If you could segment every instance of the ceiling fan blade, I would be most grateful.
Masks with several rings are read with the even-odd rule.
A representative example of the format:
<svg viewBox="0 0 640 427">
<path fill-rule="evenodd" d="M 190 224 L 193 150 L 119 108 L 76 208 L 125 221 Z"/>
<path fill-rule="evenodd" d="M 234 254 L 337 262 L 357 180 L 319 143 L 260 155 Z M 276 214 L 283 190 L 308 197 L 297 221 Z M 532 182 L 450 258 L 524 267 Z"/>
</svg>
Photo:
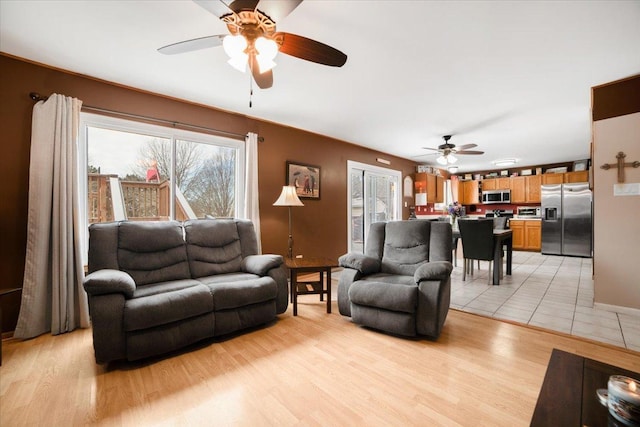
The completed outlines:
<svg viewBox="0 0 640 427">
<path fill-rule="evenodd" d="M 226 35 L 215 35 L 213 36 L 209 36 L 188 40 L 175 43 L 159 48 L 158 52 L 169 55 L 184 53 L 209 48 L 219 46 L 221 45 L 223 40 Z"/>
<path fill-rule="evenodd" d="M 220 0 L 192 0 L 197 4 L 206 10 L 219 18 L 225 15 L 231 14 L 233 11 L 225 3 Z"/>
<path fill-rule="evenodd" d="M 282 19 L 289 15 L 294 9 L 298 7 L 303 0 L 260 0 L 256 8 L 265 14 L 275 22 L 278 23 Z"/>
<path fill-rule="evenodd" d="M 458 146 L 457 149 L 458 151 L 463 150 L 465 150 L 471 148 L 477 147 L 477 144 L 469 143 L 471 144 L 467 144 L 460 146 Z"/>
<path fill-rule="evenodd" d="M 260 73 L 258 64 L 256 59 L 254 55 L 250 55 L 248 60 L 249 64 L 248 64 L 255 82 L 262 89 L 267 89 L 273 86 L 273 74 L 271 69 L 263 73 Z"/>
<path fill-rule="evenodd" d="M 347 55 L 340 51 L 332 47 L 317 41 L 304 37 L 289 33 L 279 32 L 274 34 L 274 39 L 280 46 L 279 51 L 288 55 L 309 61 L 325 65 L 339 67 L 343 66 L 347 60 Z"/>
<path fill-rule="evenodd" d="M 420 147 L 423 149 L 428 150 L 439 151 L 441 150 L 437 148 L 425 147 Z"/>
<path fill-rule="evenodd" d="M 460 151 L 456 151 L 455 154 L 458 155 L 458 154 L 463 155 L 479 155 L 484 154 L 484 151 L 467 150 L 464 150 Z"/>
</svg>

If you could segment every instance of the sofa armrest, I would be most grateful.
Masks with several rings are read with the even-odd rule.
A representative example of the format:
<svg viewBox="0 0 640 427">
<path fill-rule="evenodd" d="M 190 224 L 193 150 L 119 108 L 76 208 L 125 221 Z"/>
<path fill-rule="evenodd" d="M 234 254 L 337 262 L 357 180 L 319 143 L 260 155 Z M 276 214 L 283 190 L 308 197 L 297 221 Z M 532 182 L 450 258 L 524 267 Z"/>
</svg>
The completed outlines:
<svg viewBox="0 0 640 427">
<path fill-rule="evenodd" d="M 86 276 L 83 283 L 84 288 L 87 293 L 92 296 L 116 293 L 120 293 L 124 294 L 126 298 L 131 298 L 133 295 L 136 288 L 135 280 L 127 273 L 119 270 L 111 269 L 103 269 L 94 272 Z"/>
<path fill-rule="evenodd" d="M 414 281 L 418 284 L 424 280 L 445 280 L 450 277 L 451 273 L 453 269 L 453 265 L 447 261 L 433 261 L 422 264 L 418 268 L 414 274 Z"/>
<path fill-rule="evenodd" d="M 265 254 L 261 255 L 252 255 L 245 257 L 242 261 L 242 268 L 243 272 L 255 274 L 261 276 L 267 276 L 270 269 L 277 268 L 282 265 L 284 261 L 282 255 Z"/>
<path fill-rule="evenodd" d="M 339 265 L 342 267 L 349 268 L 357 270 L 364 275 L 368 275 L 380 272 L 381 264 L 379 259 L 359 253 L 348 253 L 339 257 Z"/>
</svg>

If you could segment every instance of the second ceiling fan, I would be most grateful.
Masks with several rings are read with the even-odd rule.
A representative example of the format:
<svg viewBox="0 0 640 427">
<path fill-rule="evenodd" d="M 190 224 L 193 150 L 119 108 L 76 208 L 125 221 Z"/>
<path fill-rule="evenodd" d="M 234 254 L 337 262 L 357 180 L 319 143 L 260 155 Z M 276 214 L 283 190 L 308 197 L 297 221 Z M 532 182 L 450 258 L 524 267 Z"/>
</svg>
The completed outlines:
<svg viewBox="0 0 640 427">
<path fill-rule="evenodd" d="M 455 155 L 480 155 L 485 153 L 482 151 L 468 149 L 477 147 L 477 144 L 466 144 L 456 148 L 455 144 L 449 143 L 449 141 L 452 137 L 452 135 L 445 135 L 443 138 L 445 142 L 436 148 L 422 147 L 423 149 L 437 151 L 429 154 L 441 154 L 436 160 L 439 164 L 443 165 L 452 164 L 458 161 Z"/>
<path fill-rule="evenodd" d="M 234 68 L 244 71 L 248 66 L 257 85 L 263 89 L 273 86 L 273 76 L 272 69 L 275 65 L 274 58 L 278 52 L 323 65 L 340 67 L 346 63 L 347 55 L 332 47 L 317 41 L 301 36 L 289 33 L 276 31 L 276 23 L 288 16 L 303 0 L 192 0 L 197 4 L 219 18 L 226 24 L 230 34 L 220 34 L 182 41 L 159 48 L 159 52 L 165 54 L 178 54 L 223 45 L 225 52 L 232 58 L 228 61 Z"/>
</svg>

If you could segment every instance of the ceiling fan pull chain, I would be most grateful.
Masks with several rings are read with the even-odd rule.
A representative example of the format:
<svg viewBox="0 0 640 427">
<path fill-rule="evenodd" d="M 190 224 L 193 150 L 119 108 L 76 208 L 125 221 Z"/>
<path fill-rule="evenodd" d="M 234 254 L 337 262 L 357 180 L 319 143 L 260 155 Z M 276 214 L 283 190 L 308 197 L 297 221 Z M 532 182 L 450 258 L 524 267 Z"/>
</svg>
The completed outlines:
<svg viewBox="0 0 640 427">
<path fill-rule="evenodd" d="M 250 86 L 250 94 L 249 103 L 249 107 L 252 108 L 252 104 L 253 88 L 253 78 L 251 74 L 249 74 Z"/>
</svg>

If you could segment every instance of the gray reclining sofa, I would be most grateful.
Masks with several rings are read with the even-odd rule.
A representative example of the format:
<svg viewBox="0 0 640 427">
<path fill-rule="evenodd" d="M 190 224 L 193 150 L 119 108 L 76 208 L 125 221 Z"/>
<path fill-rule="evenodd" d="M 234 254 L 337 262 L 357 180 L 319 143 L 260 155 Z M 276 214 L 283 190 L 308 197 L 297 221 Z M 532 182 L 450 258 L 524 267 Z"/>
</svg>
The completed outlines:
<svg viewBox="0 0 640 427">
<path fill-rule="evenodd" d="M 338 303 L 340 314 L 351 317 L 354 323 L 402 336 L 414 336 L 423 335 L 436 339 L 440 334 L 449 309 L 452 265 L 452 231 L 449 223 L 412 220 L 375 223 L 371 225 L 366 244 L 365 253 L 350 253 L 339 257 L 339 263 L 345 269 L 341 272 L 338 289 Z"/>
<path fill-rule="evenodd" d="M 89 227 L 89 243 L 88 274 L 84 281 L 84 288 L 88 294 L 96 362 L 103 363 L 119 359 L 136 360 L 172 351 L 204 339 L 231 333 L 270 322 L 286 310 L 288 305 L 287 276 L 281 255 L 258 255 L 256 235 L 252 222 L 244 220 L 215 220 L 204 220 L 141 222 L 118 222 L 94 224 Z"/>
</svg>

